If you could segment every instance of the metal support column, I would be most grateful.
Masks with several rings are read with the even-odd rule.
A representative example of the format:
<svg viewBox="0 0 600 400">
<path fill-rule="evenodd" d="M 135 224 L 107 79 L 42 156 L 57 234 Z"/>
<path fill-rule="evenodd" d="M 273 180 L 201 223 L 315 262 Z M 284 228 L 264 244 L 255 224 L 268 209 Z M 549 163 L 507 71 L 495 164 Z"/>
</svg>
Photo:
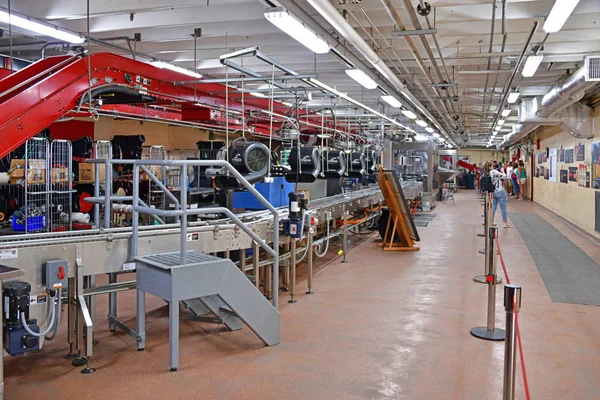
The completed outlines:
<svg viewBox="0 0 600 400">
<path fill-rule="evenodd" d="M 260 259 L 259 253 L 260 249 L 258 243 L 254 242 L 253 243 L 253 271 L 255 278 L 255 285 L 258 290 L 260 290 L 260 265 L 259 267 Z"/>
<path fill-rule="evenodd" d="M 68 327 L 67 334 L 67 338 L 69 346 L 69 352 L 64 358 L 72 359 L 78 357 L 74 352 L 74 347 L 76 331 L 76 318 L 77 308 L 75 294 L 75 278 L 68 278 L 68 287 L 67 291 L 68 299 L 67 323 Z"/>
<path fill-rule="evenodd" d="M 287 303 L 295 303 L 298 301 L 294 299 L 295 294 L 296 274 L 296 242 L 295 238 L 290 238 L 290 263 L 289 267 L 290 271 L 290 294 L 291 298 Z"/>
<path fill-rule="evenodd" d="M 290 260 L 288 259 L 287 263 L 284 267 L 283 275 L 282 280 L 282 291 L 285 292 L 289 292 L 290 272 Z M 284 254 L 290 252 L 290 243 L 286 243 L 284 246 Z"/>
<path fill-rule="evenodd" d="M 343 254 L 343 258 L 342 263 L 346 263 L 346 257 L 348 242 L 348 232 L 347 215 L 345 205 L 342 206 L 343 221 L 342 250 Z"/>
<path fill-rule="evenodd" d="M 179 301 L 173 301 L 169 303 L 169 354 L 170 372 L 176 372 L 178 368 L 179 352 Z"/>
<path fill-rule="evenodd" d="M 308 274 L 307 283 L 308 289 L 306 294 L 315 294 L 312 290 L 313 280 L 313 228 L 310 226 L 307 235 L 307 247 L 308 255 L 307 253 L 308 261 Z"/>
<path fill-rule="evenodd" d="M 113 292 L 109 294 L 109 313 L 113 318 L 117 318 L 117 292 Z M 115 273 L 108 274 L 109 278 L 109 284 L 115 284 L 117 281 L 117 274 Z M 116 324 L 109 318 L 109 332 L 115 332 L 116 328 Z"/>
<path fill-rule="evenodd" d="M 246 265 L 246 249 L 240 249 L 239 252 L 239 267 L 243 274 L 244 273 L 245 275 Z"/>
<path fill-rule="evenodd" d="M 516 355 L 516 314 L 520 311 L 521 303 L 521 287 L 517 285 L 506 285 L 504 289 L 504 303 L 506 314 L 506 336 L 505 345 L 504 368 L 503 400 L 514 400 L 515 396 Z"/>
</svg>

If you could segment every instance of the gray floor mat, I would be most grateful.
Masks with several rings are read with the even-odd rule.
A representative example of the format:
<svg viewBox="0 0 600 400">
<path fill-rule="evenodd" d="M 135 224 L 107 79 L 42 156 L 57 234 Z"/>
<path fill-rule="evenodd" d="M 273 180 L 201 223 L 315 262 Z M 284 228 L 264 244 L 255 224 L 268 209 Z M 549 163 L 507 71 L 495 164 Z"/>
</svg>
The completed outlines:
<svg viewBox="0 0 600 400">
<path fill-rule="evenodd" d="M 414 222 L 416 227 L 427 227 L 429 223 L 429 221 L 423 220 L 415 220 Z"/>
<path fill-rule="evenodd" d="M 600 266 L 584 252 L 550 224 L 537 214 L 509 214 L 511 221 L 519 232 L 529 250 L 548 291 L 553 302 L 593 305 L 600 305 Z M 518 268 L 517 264 L 512 268 Z"/>
</svg>

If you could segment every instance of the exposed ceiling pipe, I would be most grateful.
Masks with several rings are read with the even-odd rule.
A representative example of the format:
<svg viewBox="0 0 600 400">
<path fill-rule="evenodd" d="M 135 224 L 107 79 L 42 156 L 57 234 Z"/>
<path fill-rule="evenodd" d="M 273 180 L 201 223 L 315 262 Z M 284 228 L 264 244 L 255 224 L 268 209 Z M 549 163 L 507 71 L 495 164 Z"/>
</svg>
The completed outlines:
<svg viewBox="0 0 600 400">
<path fill-rule="evenodd" d="M 582 67 L 568 78 L 560 81 L 543 96 L 539 102 L 541 107 L 534 113 L 541 118 L 549 118 L 573 104 L 582 99 L 588 89 L 598 84 L 598 82 L 592 81 L 585 81 L 585 67 Z M 514 145 L 524 138 L 531 132 L 540 126 L 547 125 L 546 123 L 532 122 L 526 122 L 524 123 L 515 125 L 509 139 L 502 144 L 502 148 L 507 148 Z M 563 127 L 572 126 L 572 119 L 581 119 L 571 114 L 582 113 L 581 107 L 577 107 L 570 112 L 566 113 L 571 121 L 564 121 Z M 520 110 L 520 121 L 524 118 Z M 554 125 L 556 123 L 551 121 L 548 124 Z M 587 110 L 590 107 L 584 106 Z M 593 133 L 593 124 L 591 127 Z"/>
<path fill-rule="evenodd" d="M 414 96 L 414 95 L 407 90 L 405 86 L 369 45 L 363 39 L 357 31 L 350 25 L 347 22 L 334 6 L 327 0 L 307 0 L 310 5 L 324 18 L 328 21 L 328 23 L 359 51 L 380 74 L 386 79 L 405 97 L 414 104 L 418 110 L 432 121 L 436 122 L 440 131 L 445 134 L 447 140 L 451 142 L 453 145 L 458 147 L 452 138 L 442 128 L 436 120 Z"/>
<path fill-rule="evenodd" d="M 437 113 L 442 117 L 442 119 L 446 124 L 447 128 L 451 133 L 455 126 L 455 123 L 448 116 L 449 111 L 446 103 L 441 100 L 434 101 L 430 96 L 428 91 L 419 83 L 419 87 L 429 102 L 434 108 Z M 421 71 L 430 84 L 436 83 L 433 78 L 415 45 L 415 43 L 410 36 L 403 36 L 404 40 L 408 46 L 409 49 Z M 380 1 L 398 30 L 406 30 L 406 26 L 396 11 L 390 0 L 382 0 Z M 435 87 L 431 87 L 436 97 L 441 97 L 439 90 Z M 446 110 L 441 111 L 436 104 L 438 101 Z M 416 78 L 414 82 L 419 82 Z"/>
<path fill-rule="evenodd" d="M 438 83 L 442 83 L 444 79 L 432 51 L 430 46 L 424 34 L 418 35 L 422 45 L 426 52 L 429 59 L 430 63 L 433 67 L 435 73 L 438 80 Z M 410 0 L 403 0 L 408 14 L 414 29 L 418 30 L 422 30 L 422 27 L 416 13 L 414 8 Z M 449 107 L 454 114 L 456 111 L 453 103 L 449 103 Z"/>
</svg>

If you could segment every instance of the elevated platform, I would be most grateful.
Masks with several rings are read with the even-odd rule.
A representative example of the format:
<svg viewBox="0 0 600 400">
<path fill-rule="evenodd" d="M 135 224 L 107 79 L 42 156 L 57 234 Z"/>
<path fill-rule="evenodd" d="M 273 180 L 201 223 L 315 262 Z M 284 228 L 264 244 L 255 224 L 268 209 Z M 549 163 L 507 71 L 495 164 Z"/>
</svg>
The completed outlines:
<svg viewBox="0 0 600 400">
<path fill-rule="evenodd" d="M 229 328 L 233 330 L 240 329 L 243 321 L 267 346 L 277 345 L 280 341 L 280 314 L 238 268 L 229 260 L 190 250 L 186 254 L 187 261 L 183 266 L 180 262 L 180 252 L 154 254 L 135 258 L 137 273 L 137 290 L 145 293 L 149 293 L 161 298 L 169 303 L 169 321 L 170 367 L 172 371 L 177 370 L 179 363 L 179 301 L 188 301 L 187 306 L 198 307 L 198 302 L 224 320 Z M 138 304 L 138 334 L 145 340 L 145 300 Z M 144 347 L 143 341 L 140 345 L 140 349 Z"/>
</svg>

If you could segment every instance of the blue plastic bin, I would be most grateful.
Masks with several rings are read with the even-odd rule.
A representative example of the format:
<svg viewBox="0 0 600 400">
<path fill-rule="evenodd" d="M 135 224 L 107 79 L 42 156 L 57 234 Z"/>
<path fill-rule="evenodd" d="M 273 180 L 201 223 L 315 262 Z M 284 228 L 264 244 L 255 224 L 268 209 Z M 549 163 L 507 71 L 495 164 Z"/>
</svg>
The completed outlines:
<svg viewBox="0 0 600 400">
<path fill-rule="evenodd" d="M 27 231 L 30 232 L 38 231 L 44 229 L 46 226 L 46 216 L 42 215 L 43 216 L 35 216 L 27 218 Z M 25 224 L 17 224 L 17 218 L 14 216 L 12 216 L 11 221 L 11 226 L 14 231 L 18 231 L 25 232 Z"/>
</svg>

